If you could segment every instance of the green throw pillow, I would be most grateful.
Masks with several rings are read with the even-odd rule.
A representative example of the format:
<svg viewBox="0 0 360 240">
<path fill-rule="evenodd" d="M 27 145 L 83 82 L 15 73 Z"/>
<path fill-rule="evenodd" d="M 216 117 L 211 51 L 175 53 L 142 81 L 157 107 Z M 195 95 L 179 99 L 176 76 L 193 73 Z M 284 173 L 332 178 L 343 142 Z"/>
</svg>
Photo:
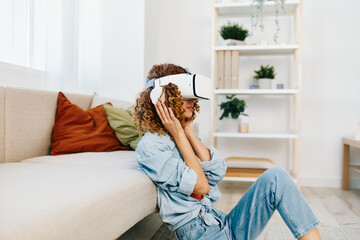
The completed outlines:
<svg viewBox="0 0 360 240">
<path fill-rule="evenodd" d="M 117 137 L 121 143 L 125 146 L 129 146 L 135 150 L 138 144 L 142 137 L 137 129 L 135 122 L 133 119 L 131 111 L 132 107 L 127 110 L 122 109 L 113 107 L 108 104 L 104 104 L 104 106 L 109 124 L 114 131 Z"/>
</svg>

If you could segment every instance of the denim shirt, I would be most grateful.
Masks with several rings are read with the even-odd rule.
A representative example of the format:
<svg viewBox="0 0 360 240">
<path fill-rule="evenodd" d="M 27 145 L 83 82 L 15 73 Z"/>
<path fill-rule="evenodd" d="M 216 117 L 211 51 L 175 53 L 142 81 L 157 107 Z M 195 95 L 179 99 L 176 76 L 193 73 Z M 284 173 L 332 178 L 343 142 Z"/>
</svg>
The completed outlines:
<svg viewBox="0 0 360 240">
<path fill-rule="evenodd" d="M 197 181 L 197 176 L 195 172 L 185 164 L 180 152 L 175 143 L 171 139 L 169 135 L 161 136 L 147 132 L 139 143 L 136 150 L 136 155 L 140 170 L 147 174 L 157 187 L 158 199 L 158 204 L 160 211 L 160 216 L 172 231 L 185 224 L 199 215 L 205 222 L 208 226 L 218 225 L 217 217 L 213 214 L 212 210 L 217 211 L 212 205 L 221 195 L 217 185 L 224 177 L 226 170 L 226 166 L 225 162 L 219 155 L 216 149 L 212 147 L 208 147 L 211 157 L 211 161 L 205 162 L 199 161 L 207 178 L 210 188 L 210 192 L 204 196 L 200 201 L 190 196 Z"/>
</svg>

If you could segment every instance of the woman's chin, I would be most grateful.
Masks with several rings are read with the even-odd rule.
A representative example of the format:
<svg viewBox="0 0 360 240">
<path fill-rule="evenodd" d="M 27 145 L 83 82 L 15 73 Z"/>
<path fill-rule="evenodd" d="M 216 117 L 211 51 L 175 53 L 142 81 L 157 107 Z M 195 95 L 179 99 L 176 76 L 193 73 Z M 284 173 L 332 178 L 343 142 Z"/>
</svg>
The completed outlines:
<svg viewBox="0 0 360 240">
<path fill-rule="evenodd" d="M 191 119 L 192 115 L 192 113 L 188 113 L 190 114 L 185 114 L 184 116 L 187 120 Z"/>
</svg>

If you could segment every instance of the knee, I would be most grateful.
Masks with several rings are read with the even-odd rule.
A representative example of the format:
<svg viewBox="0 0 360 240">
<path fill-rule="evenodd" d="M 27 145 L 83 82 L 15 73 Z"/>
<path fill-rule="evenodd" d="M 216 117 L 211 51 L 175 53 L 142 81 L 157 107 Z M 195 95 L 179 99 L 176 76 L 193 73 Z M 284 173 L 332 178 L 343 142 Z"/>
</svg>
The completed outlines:
<svg viewBox="0 0 360 240">
<path fill-rule="evenodd" d="M 286 181 L 290 179 L 289 175 L 288 174 L 283 168 L 279 167 L 273 167 L 264 172 L 264 177 L 269 181 L 276 181 L 274 182 L 281 181 Z"/>
</svg>

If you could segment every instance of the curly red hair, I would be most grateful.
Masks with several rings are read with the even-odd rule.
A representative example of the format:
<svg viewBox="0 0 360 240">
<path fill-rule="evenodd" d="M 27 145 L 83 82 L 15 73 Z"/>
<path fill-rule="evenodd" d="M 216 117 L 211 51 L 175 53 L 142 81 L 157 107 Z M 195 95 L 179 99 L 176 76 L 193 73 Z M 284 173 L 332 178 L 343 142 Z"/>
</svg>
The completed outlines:
<svg viewBox="0 0 360 240">
<path fill-rule="evenodd" d="M 151 131 L 149 132 L 154 133 L 156 132 L 160 135 L 164 135 L 168 134 L 172 137 L 170 133 L 166 129 L 162 123 L 161 120 L 157 114 L 155 107 L 152 103 L 150 96 L 150 93 L 153 88 L 151 87 L 141 92 L 139 97 L 136 101 L 136 105 L 134 111 L 134 118 L 137 124 L 138 130 L 141 132 Z M 190 119 L 185 118 L 182 114 L 186 111 L 182 108 L 183 102 L 181 93 L 176 85 L 171 83 L 163 87 L 163 94 L 165 93 L 165 105 L 171 108 L 175 116 L 180 122 L 183 127 L 194 120 L 196 116 L 196 112 L 199 112 L 200 106 L 195 101 L 194 107 L 194 111 Z M 158 65 L 154 65 L 148 74 L 148 79 L 160 78 L 165 76 L 186 73 L 184 69 L 176 65 L 172 64 L 162 64 Z"/>
</svg>

